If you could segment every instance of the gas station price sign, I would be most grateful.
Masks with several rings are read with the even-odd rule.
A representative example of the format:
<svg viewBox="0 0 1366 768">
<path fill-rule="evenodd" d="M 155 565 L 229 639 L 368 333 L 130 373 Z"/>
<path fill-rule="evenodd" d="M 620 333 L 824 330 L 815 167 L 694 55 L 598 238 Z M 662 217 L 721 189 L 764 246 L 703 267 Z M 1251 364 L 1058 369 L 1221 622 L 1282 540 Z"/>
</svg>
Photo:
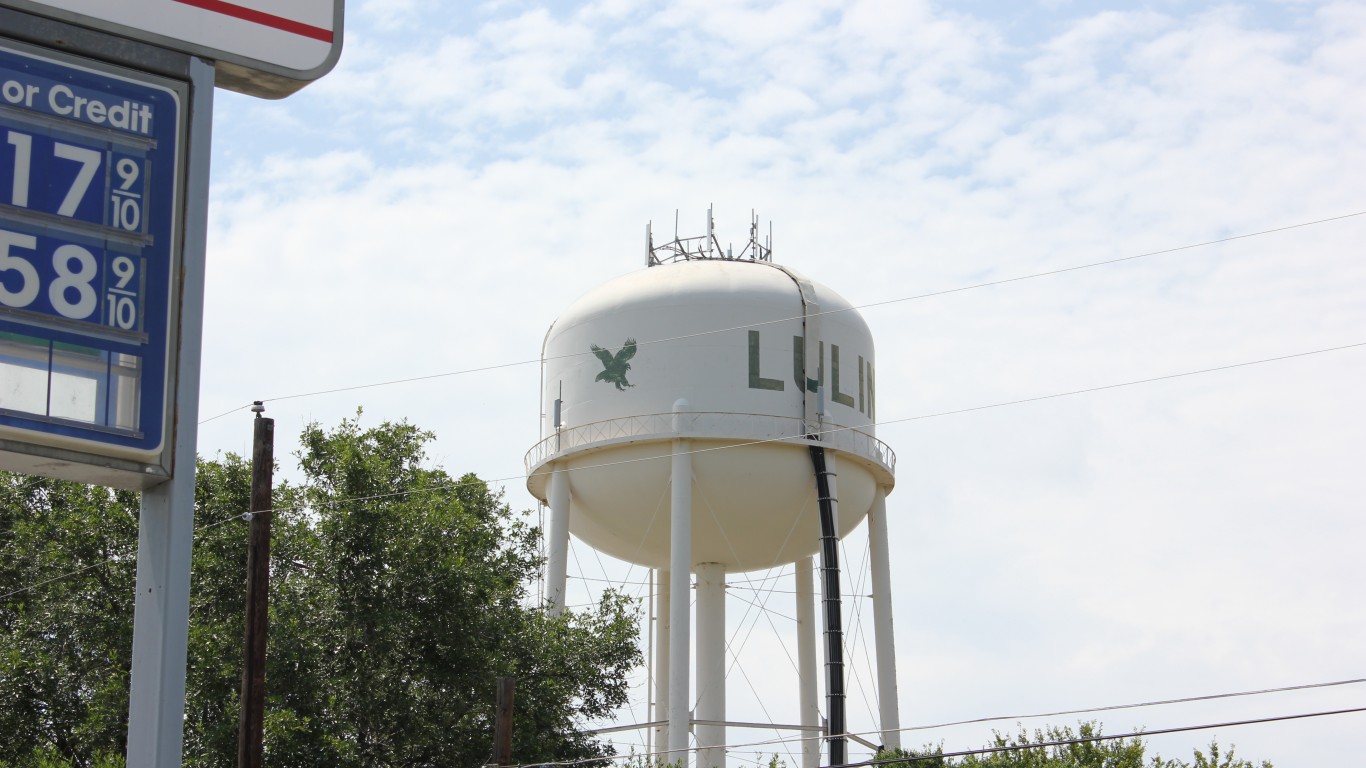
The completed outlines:
<svg viewBox="0 0 1366 768">
<path fill-rule="evenodd" d="M 98 62 L 46 52 L 0 38 L 0 438 L 150 465 L 154 475 L 168 447 L 168 372 L 172 370 L 180 234 L 178 218 L 186 92 L 184 84 Z"/>
</svg>

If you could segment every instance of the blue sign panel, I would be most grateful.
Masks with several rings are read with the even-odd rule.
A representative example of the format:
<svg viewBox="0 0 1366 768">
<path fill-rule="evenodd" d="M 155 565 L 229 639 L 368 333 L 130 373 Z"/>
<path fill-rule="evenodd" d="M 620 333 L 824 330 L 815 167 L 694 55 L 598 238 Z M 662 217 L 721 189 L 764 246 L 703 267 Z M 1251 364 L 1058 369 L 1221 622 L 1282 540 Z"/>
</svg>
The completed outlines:
<svg viewBox="0 0 1366 768">
<path fill-rule="evenodd" d="M 172 350 L 179 241 L 179 194 L 185 91 L 181 84 L 103 64 L 45 53 L 18 43 L 0 41 L 0 438 L 138 462 L 158 464 L 168 442 L 168 371 L 173 370 Z"/>
</svg>

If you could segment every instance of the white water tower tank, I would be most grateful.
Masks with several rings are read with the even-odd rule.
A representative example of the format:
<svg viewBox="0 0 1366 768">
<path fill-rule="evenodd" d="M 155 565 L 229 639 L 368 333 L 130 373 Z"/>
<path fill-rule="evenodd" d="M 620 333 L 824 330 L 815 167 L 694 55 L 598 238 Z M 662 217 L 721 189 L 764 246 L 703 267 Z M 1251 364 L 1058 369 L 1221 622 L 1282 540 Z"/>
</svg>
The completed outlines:
<svg viewBox="0 0 1366 768">
<path fill-rule="evenodd" d="M 793 564 L 797 620 L 800 724 L 776 726 L 829 735 L 830 762 L 845 763 L 844 696 L 837 540 L 868 518 L 882 742 L 895 748 L 900 742 L 890 592 L 886 497 L 894 483 L 894 455 L 876 436 L 877 378 L 873 340 L 860 314 L 832 290 L 770 260 L 771 249 L 759 243 L 757 219 L 752 220 L 749 244 L 736 259 L 716 241 L 709 211 L 706 237 L 676 239 L 657 249 L 647 229 L 647 268 L 609 281 L 576 300 L 551 326 L 542 348 L 542 439 L 527 453 L 528 490 L 552 510 L 547 538 L 546 598 L 549 611 L 563 611 L 570 532 L 599 551 L 657 570 L 654 716 L 645 725 L 670 761 L 681 758 L 695 737 L 698 767 L 727 764 L 725 574 Z M 820 550 L 826 645 L 826 726 L 817 703 L 813 561 Z M 820 742 L 810 738 L 803 744 L 802 768 L 820 765 Z M 690 676 L 692 602 L 696 605 L 696 698 Z"/>
<path fill-rule="evenodd" d="M 545 339 L 542 360 L 542 439 L 527 456 L 529 491 L 547 504 L 550 471 L 568 469 L 571 499 L 570 531 L 588 544 L 619 559 L 656 568 L 668 568 L 671 439 L 690 438 L 693 452 L 692 547 L 694 562 L 721 563 L 731 573 L 791 563 L 816 552 L 820 533 L 807 434 L 818 433 L 820 445 L 838 456 L 839 531 L 847 535 L 866 515 L 878 486 L 888 493 L 894 483 L 894 455 L 874 436 L 877 395 L 874 343 L 862 316 L 831 289 L 768 261 L 713 258 L 662 263 L 609 281 L 578 299 L 553 323 Z M 675 432 L 673 406 L 681 398 L 691 407 Z M 806 342 L 806 328 L 816 329 L 814 343 Z"/>
</svg>

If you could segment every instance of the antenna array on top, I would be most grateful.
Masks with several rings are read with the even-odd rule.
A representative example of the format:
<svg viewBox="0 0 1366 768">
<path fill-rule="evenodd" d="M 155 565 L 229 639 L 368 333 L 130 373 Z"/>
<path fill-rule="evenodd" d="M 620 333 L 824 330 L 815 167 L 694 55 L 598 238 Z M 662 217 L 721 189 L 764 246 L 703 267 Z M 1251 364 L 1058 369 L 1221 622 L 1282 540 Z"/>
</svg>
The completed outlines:
<svg viewBox="0 0 1366 768">
<path fill-rule="evenodd" d="M 712 209 L 709 205 L 707 216 L 706 235 L 682 238 L 678 234 L 676 210 L 674 238 L 658 247 L 653 242 L 652 222 L 647 223 L 646 240 L 646 267 L 681 261 L 716 259 L 736 261 L 742 260 L 772 262 L 772 228 L 771 221 L 768 235 L 760 242 L 758 216 L 752 210 L 748 243 L 736 255 L 730 243 L 723 249 L 716 237 Z"/>
</svg>

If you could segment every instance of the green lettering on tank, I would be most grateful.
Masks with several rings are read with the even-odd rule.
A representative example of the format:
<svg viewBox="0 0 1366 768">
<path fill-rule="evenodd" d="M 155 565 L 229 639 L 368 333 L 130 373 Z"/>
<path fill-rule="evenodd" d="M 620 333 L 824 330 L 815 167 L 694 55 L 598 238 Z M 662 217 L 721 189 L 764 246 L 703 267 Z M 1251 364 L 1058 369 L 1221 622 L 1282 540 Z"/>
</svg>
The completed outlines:
<svg viewBox="0 0 1366 768">
<path fill-rule="evenodd" d="M 832 344 L 831 351 L 832 372 L 831 381 L 831 398 L 833 402 L 845 405 L 851 408 L 855 406 L 855 401 L 851 395 L 839 392 L 840 383 L 839 379 L 840 373 L 840 349 L 838 345 Z"/>
<path fill-rule="evenodd" d="M 802 381 L 805 374 L 804 353 L 804 338 L 800 336 L 793 336 L 793 381 L 800 390 L 802 386 Z M 824 381 L 824 344 L 820 341 L 818 355 L 818 375 L 816 379 L 806 378 L 806 389 L 810 392 L 817 392 L 819 387 Z"/>
<path fill-rule="evenodd" d="M 874 367 L 870 360 L 866 367 L 867 376 L 866 377 L 867 396 L 868 402 L 867 415 L 871 423 L 876 423 L 875 404 Z"/>
<path fill-rule="evenodd" d="M 748 330 L 748 386 L 752 389 L 779 391 L 784 391 L 784 382 L 779 379 L 765 378 L 760 375 L 760 333 L 756 330 Z"/>
<path fill-rule="evenodd" d="M 866 413 L 865 408 L 865 403 L 864 388 L 865 384 L 864 367 L 864 358 L 860 355 L 858 358 L 858 368 L 859 372 L 858 381 L 858 409 L 860 413 Z"/>
</svg>

